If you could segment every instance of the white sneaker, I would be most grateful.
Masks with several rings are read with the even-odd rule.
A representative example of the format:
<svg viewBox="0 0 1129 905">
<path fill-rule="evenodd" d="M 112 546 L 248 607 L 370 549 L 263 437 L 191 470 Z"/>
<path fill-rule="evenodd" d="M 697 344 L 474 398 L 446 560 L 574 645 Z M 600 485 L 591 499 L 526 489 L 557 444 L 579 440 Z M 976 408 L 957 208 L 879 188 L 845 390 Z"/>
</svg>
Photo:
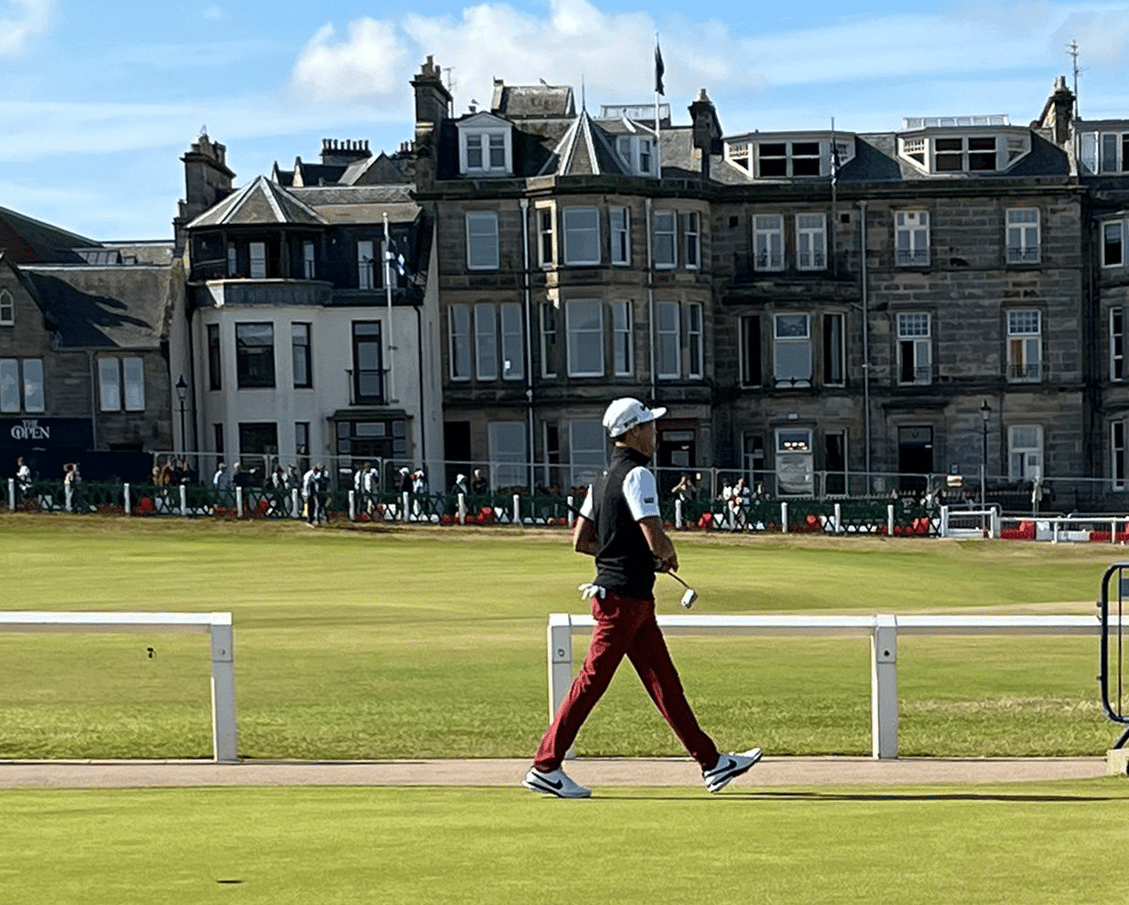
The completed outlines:
<svg viewBox="0 0 1129 905">
<path fill-rule="evenodd" d="M 562 798 L 587 798 L 591 796 L 591 789 L 577 784 L 560 769 L 545 772 L 532 767 L 528 772 L 522 784 L 527 788 L 534 791 Z"/>
<path fill-rule="evenodd" d="M 754 748 L 742 753 L 726 753 L 720 754 L 718 762 L 711 770 L 703 771 L 703 780 L 709 792 L 714 793 L 722 789 L 733 779 L 745 773 L 764 757 L 761 748 Z"/>
</svg>

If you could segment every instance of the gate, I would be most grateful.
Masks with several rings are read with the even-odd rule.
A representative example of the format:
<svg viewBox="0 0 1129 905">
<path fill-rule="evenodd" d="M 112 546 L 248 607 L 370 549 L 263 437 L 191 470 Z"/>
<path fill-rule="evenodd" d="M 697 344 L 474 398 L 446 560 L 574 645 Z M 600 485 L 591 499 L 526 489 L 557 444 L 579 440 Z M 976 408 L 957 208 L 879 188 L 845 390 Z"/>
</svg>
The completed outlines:
<svg viewBox="0 0 1129 905">
<path fill-rule="evenodd" d="M 1124 655 L 1125 645 L 1122 618 L 1126 602 L 1129 597 L 1129 576 L 1125 575 L 1129 567 L 1129 562 L 1113 563 L 1106 571 L 1102 580 L 1102 595 L 1099 604 L 1101 616 L 1100 673 L 1098 678 L 1101 688 L 1103 707 L 1107 716 L 1115 722 L 1129 725 L 1129 718 L 1125 712 L 1126 696 L 1124 684 Z M 1113 749 L 1120 749 L 1129 739 L 1128 728 L 1114 744 Z M 1110 585 L 1116 575 L 1115 598 L 1110 598 Z"/>
</svg>

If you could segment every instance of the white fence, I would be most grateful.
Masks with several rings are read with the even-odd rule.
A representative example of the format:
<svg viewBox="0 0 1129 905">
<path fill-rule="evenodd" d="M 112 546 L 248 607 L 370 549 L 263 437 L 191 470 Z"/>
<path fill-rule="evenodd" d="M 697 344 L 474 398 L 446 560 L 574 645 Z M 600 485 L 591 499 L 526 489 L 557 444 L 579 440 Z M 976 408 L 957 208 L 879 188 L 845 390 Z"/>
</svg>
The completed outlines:
<svg viewBox="0 0 1129 905">
<path fill-rule="evenodd" d="M 0 613 L 0 631 L 35 633 L 82 632 L 89 633 L 147 633 L 154 632 L 177 633 L 209 633 L 211 641 L 213 740 L 214 759 L 218 762 L 237 762 L 236 704 L 234 678 L 232 614 L 220 612 L 197 614 L 165 613 L 8 611 Z"/>
<path fill-rule="evenodd" d="M 871 641 L 871 681 L 872 757 L 892 760 L 899 756 L 899 718 L 897 672 L 897 639 L 899 634 L 988 635 L 1100 635 L 1101 624 L 1097 616 L 1068 616 L 894 615 L 881 614 L 869 616 L 716 615 L 658 616 L 658 623 L 666 635 L 769 635 L 867 636 Z M 595 624 L 592 616 L 557 613 L 549 616 L 547 635 L 550 721 L 572 684 L 572 634 L 589 634 Z M 1122 618 L 1120 625 L 1129 628 L 1129 617 Z M 575 757 L 575 747 L 567 756 Z"/>
</svg>

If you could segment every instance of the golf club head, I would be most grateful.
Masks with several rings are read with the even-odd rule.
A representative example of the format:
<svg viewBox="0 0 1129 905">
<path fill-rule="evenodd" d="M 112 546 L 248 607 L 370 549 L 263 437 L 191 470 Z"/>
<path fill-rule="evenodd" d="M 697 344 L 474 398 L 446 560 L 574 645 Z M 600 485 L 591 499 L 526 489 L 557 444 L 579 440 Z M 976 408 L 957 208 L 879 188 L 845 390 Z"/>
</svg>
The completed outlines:
<svg viewBox="0 0 1129 905">
<path fill-rule="evenodd" d="M 688 609 L 692 607 L 698 596 L 696 591 L 692 589 L 687 589 L 681 599 L 681 603 L 682 607 Z"/>
</svg>

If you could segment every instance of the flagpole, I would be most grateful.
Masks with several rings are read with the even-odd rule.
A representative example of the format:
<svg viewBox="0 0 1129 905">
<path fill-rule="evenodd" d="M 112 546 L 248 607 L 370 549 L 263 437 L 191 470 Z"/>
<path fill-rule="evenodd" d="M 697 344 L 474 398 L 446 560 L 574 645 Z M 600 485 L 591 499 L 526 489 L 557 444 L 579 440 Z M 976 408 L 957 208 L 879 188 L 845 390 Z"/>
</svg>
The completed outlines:
<svg viewBox="0 0 1129 905">
<path fill-rule="evenodd" d="M 394 387 L 394 349 L 392 332 L 393 324 L 392 283 L 391 277 L 389 237 L 390 239 L 389 224 L 387 212 L 383 212 L 384 240 L 384 274 L 387 314 L 387 324 L 386 328 L 387 338 L 386 344 L 388 359 L 387 369 L 388 377 L 388 384 L 386 396 L 387 403 L 392 403 L 395 399 L 393 391 Z"/>
<path fill-rule="evenodd" d="M 660 93 L 664 93 L 662 78 L 665 68 L 662 60 L 658 32 L 656 32 L 655 57 L 655 72 L 654 115 L 655 119 L 654 128 L 656 138 L 655 149 L 656 171 L 658 178 L 661 179 L 662 173 L 662 159 L 659 102 Z"/>
<path fill-rule="evenodd" d="M 829 231 L 830 239 L 830 250 L 832 261 L 832 274 L 837 275 L 837 261 L 835 235 L 836 225 L 838 221 L 837 208 L 838 155 L 834 117 L 831 117 L 831 146 L 830 150 L 831 170 L 831 197 L 832 203 L 831 222 Z"/>
</svg>

